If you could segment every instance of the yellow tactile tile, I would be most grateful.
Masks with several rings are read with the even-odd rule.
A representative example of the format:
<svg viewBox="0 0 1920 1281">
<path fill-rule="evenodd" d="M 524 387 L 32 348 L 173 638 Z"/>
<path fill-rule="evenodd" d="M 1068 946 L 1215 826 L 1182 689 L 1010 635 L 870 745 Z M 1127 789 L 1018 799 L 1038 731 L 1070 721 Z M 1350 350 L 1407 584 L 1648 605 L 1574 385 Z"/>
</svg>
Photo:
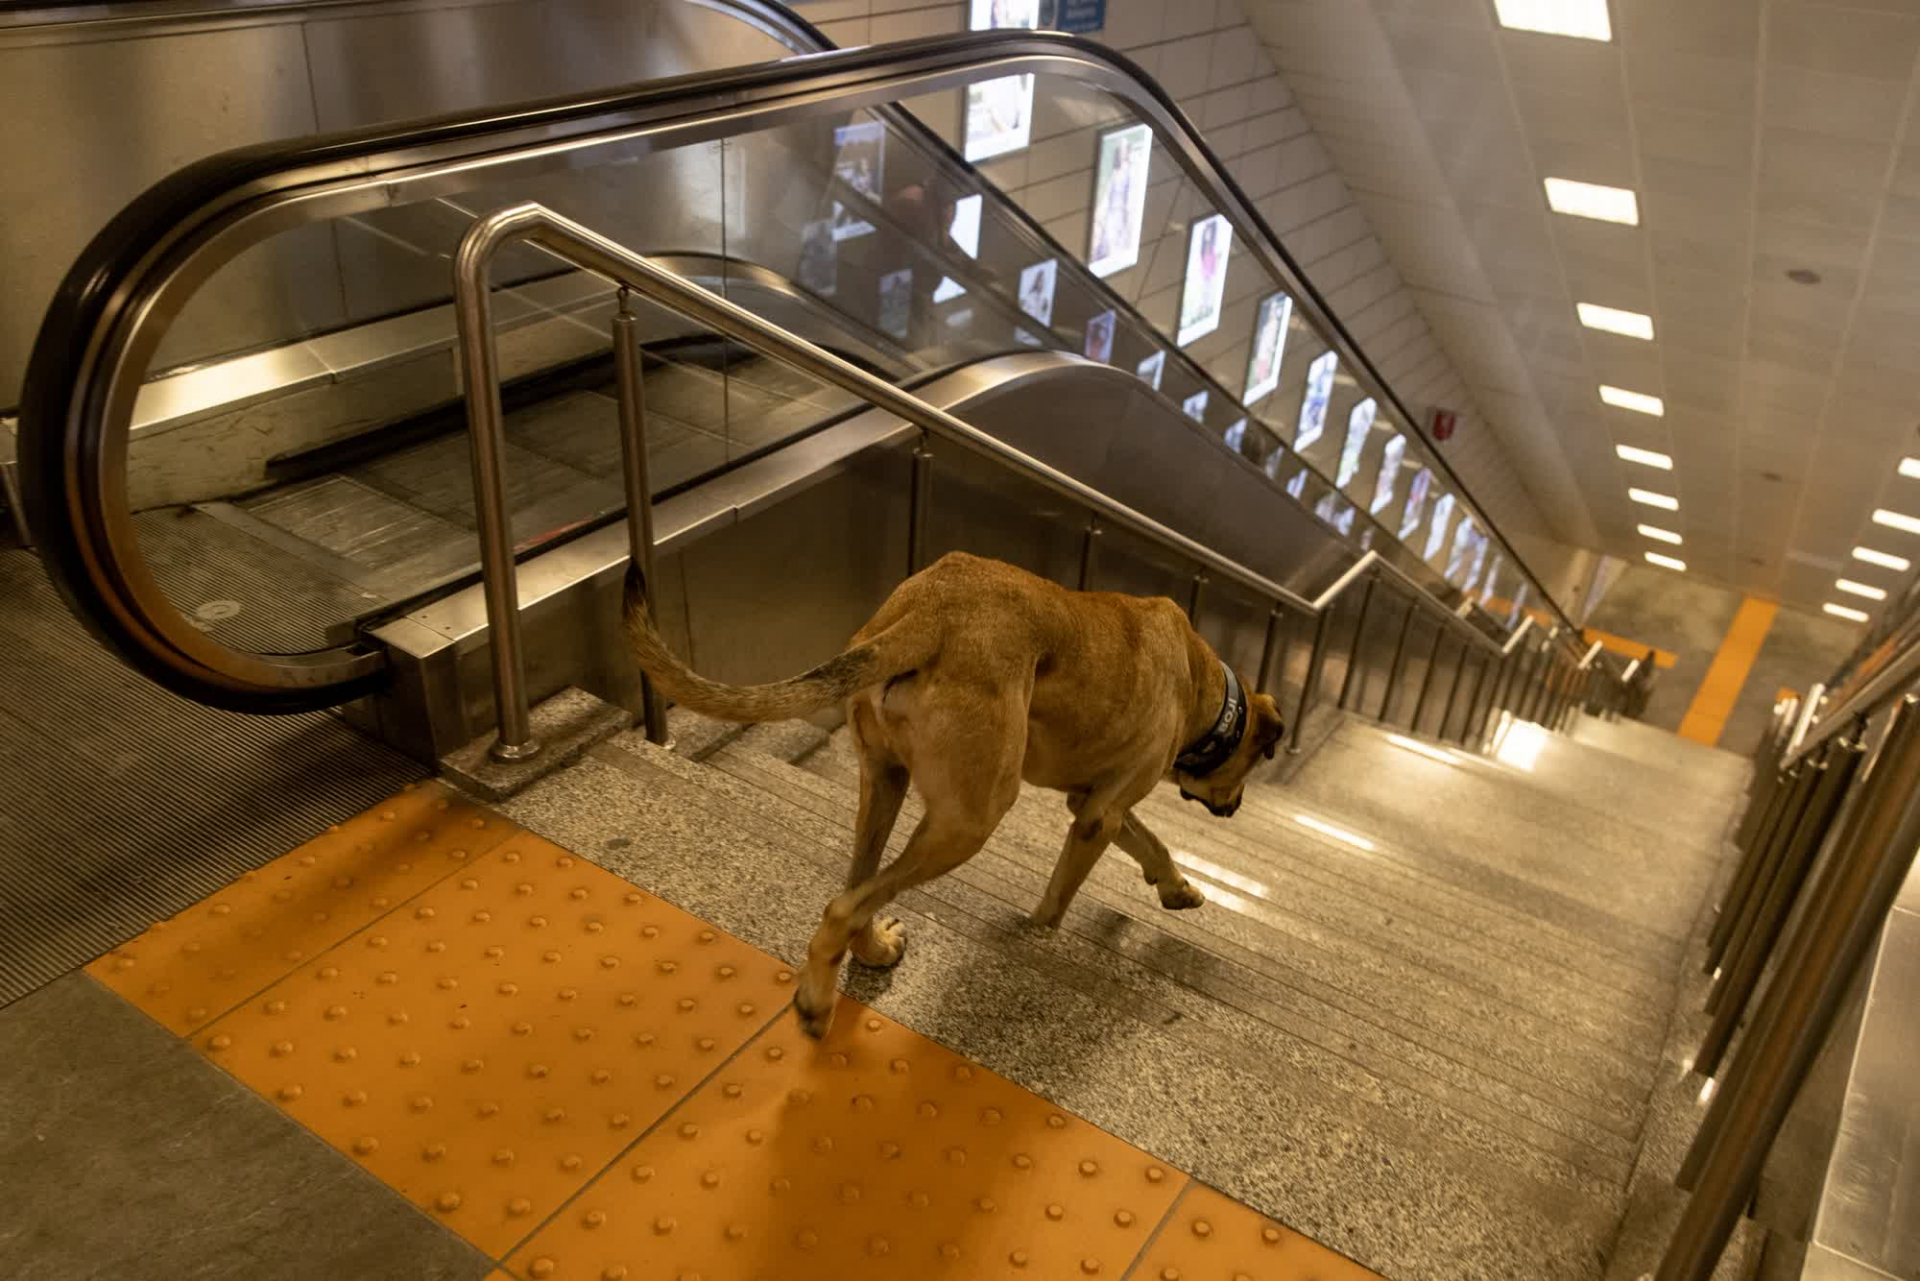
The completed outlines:
<svg viewBox="0 0 1920 1281">
<path fill-rule="evenodd" d="M 828 1041 L 816 1046 L 786 1017 L 776 1023 L 507 1260 L 523 1277 L 642 1281 L 804 1281 L 808 1279 L 1122 1277 L 1186 1181 L 1186 1176 L 1013 1084 L 851 1001 L 843 1001 Z"/>
<path fill-rule="evenodd" d="M 1193 1182 L 1131 1275 L 1132 1281 L 1378 1281 L 1377 1274 L 1204 1185 Z"/>
<path fill-rule="evenodd" d="M 310 962 L 194 1037 L 204 1053 L 496 1259 L 595 1175 L 785 1006 L 793 978 L 777 961 L 555 846 L 518 832 L 484 857 Z"/>
<path fill-rule="evenodd" d="M 439 783 L 409 789 L 241 878 L 174 918 L 157 923 L 131 941 L 87 966 L 88 972 L 176 1033 L 188 1034 L 433 883 L 493 848 L 515 828 L 506 820 L 464 800 Z"/>
</svg>

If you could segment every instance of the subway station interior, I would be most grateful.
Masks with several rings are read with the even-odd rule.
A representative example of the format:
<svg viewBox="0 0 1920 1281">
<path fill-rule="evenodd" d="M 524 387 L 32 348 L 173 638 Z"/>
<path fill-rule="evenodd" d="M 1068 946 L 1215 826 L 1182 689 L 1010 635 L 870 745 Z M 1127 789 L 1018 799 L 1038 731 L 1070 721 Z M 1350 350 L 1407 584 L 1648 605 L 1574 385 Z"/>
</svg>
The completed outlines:
<svg viewBox="0 0 1920 1281">
<path fill-rule="evenodd" d="M 1920 420 L 1920 3 L 1874 0 L 0 0 L 0 1277 L 672 1281 L 1109 1278 L 1131 1281 L 1915 1281 L 1920 1265 Z"/>
</svg>

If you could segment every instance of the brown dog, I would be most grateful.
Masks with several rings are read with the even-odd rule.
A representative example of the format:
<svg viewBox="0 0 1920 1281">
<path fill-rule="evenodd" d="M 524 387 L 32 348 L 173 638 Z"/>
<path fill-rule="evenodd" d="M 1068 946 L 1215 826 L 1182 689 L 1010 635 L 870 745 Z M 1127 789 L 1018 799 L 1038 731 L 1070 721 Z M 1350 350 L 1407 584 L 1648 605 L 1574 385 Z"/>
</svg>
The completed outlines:
<svg viewBox="0 0 1920 1281">
<path fill-rule="evenodd" d="M 730 687 L 698 676 L 665 646 L 646 609 L 637 572 L 628 575 L 625 621 L 639 663 L 666 697 L 710 717 L 744 723 L 796 718 L 841 702 L 860 761 L 860 804 L 848 888 L 829 904 L 811 944 L 795 1001 L 803 1030 L 818 1038 L 829 1028 L 840 969 L 849 948 L 863 964 L 890 967 L 903 954 L 905 938 L 900 922 L 875 915 L 895 896 L 956 867 L 979 851 L 1015 801 L 1022 781 L 1065 792 L 1075 820 L 1034 919 L 1055 927 L 1100 855 L 1114 842 L 1136 860 L 1169 909 L 1196 907 L 1205 900 L 1175 867 L 1166 849 L 1129 811 L 1165 777 L 1222 818 L 1237 810 L 1247 774 L 1260 757 L 1272 758 L 1285 730 L 1273 699 L 1263 693 L 1246 698 L 1243 685 L 1169 599 L 1070 591 L 1009 564 L 953 552 L 899 586 L 841 655 L 792 680 L 751 687 Z M 921 793 L 924 815 L 904 850 L 883 872 L 878 866 L 911 780 Z"/>
</svg>

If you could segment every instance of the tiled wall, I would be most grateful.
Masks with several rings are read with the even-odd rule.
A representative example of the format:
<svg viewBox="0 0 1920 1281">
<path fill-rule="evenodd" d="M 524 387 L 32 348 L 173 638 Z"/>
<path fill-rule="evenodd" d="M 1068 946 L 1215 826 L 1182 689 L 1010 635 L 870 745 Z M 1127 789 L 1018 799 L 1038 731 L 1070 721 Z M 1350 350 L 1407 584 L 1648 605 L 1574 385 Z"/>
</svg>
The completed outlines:
<svg viewBox="0 0 1920 1281">
<path fill-rule="evenodd" d="M 1390 384 L 1416 414 L 1435 404 L 1462 410 L 1462 429 L 1445 453 L 1491 518 L 1512 538 L 1524 536 L 1555 569 L 1553 591 L 1582 578 L 1574 551 L 1550 539 L 1538 508 L 1492 435 L 1478 427 L 1464 389 L 1320 142 L 1310 129 L 1235 0 L 1107 0 L 1106 29 L 1093 35 L 1136 61 L 1178 101 Z M 1102 116 L 1090 92 L 1049 116 L 1043 89 L 1029 148 L 981 167 L 1071 251 L 1085 253 L 1098 130 L 1120 119 L 1110 109 Z M 1108 279 L 1150 319 L 1170 329 L 1184 271 L 1186 227 L 1207 211 L 1170 164 L 1156 154 L 1140 265 Z M 968 6 L 960 0 L 928 5 L 909 0 L 801 0 L 795 7 L 842 46 L 966 31 Z M 1227 303 L 1220 329 L 1186 349 L 1231 390 L 1242 387 L 1255 307 L 1270 288 L 1237 245 L 1229 270 Z M 1296 322 L 1280 388 L 1257 408 L 1290 440 L 1308 363 L 1320 350 Z M 912 103 L 927 122 L 958 144 L 957 94 Z M 1350 384 L 1337 386 L 1326 429 L 1334 453 L 1358 393 Z M 1383 414 L 1368 453 L 1376 453 L 1394 428 Z"/>
</svg>

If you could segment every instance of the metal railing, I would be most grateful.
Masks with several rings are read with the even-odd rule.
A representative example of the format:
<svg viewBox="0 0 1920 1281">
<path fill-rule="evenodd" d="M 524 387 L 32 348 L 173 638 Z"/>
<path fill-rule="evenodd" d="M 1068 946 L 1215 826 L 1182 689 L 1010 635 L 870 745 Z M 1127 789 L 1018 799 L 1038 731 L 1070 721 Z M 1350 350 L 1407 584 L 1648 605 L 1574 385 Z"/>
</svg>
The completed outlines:
<svg viewBox="0 0 1920 1281">
<path fill-rule="evenodd" d="M 537 204 L 527 203 L 478 219 L 463 236 L 454 259 L 454 287 L 462 372 L 472 438 L 474 481 L 499 731 L 491 752 L 499 760 L 521 760 L 539 751 L 532 734 L 520 639 L 517 579 L 505 497 L 503 412 L 491 309 L 490 268 L 499 251 L 512 242 L 530 243 L 579 268 L 603 276 L 621 289 L 621 306 L 613 327 L 631 552 L 651 590 L 652 502 L 646 467 L 644 388 L 626 299 L 629 290 L 755 352 L 833 385 L 918 428 L 907 561 L 909 573 L 922 565 L 935 440 L 953 444 L 1022 475 L 1077 504 L 1089 513 L 1081 570 L 1083 587 L 1095 564 L 1094 545 L 1103 527 L 1120 527 L 1195 565 L 1189 614 L 1199 609 L 1203 584 L 1215 579 L 1235 585 L 1267 604 L 1270 610 L 1259 684 L 1267 684 L 1286 630 L 1281 624 L 1284 611 L 1317 618 L 1314 649 L 1299 706 L 1300 719 L 1309 708 L 1327 652 L 1328 626 L 1334 607 L 1354 582 L 1365 579 L 1369 597 L 1384 579 L 1410 588 L 1438 619 L 1435 650 L 1449 629 L 1485 653 L 1483 667 L 1497 660 L 1507 669 L 1526 652 L 1532 617 L 1502 645 L 1426 593 L 1399 569 L 1370 550 L 1315 599 L 1307 598 L 1047 465 L 654 263 L 639 253 Z M 660 742 L 666 734 L 658 700 L 648 688 L 644 713 L 649 736 Z M 1539 671 L 1569 660 L 1550 639 L 1539 651 Z M 1511 693 L 1538 693 L 1509 679 L 1503 683 Z M 1364 639 L 1364 602 L 1354 652 Z"/>
<path fill-rule="evenodd" d="M 1822 686 L 1780 701 L 1756 753 L 1754 784 L 1733 838 L 1739 860 L 1718 905 L 1703 964 L 1712 981 L 1704 1008 L 1713 1019 L 1691 1065 L 1713 1088 L 1712 1101 L 1675 1180 L 1691 1193 L 1656 1275 L 1658 1281 L 1707 1281 L 1753 1195 L 1786 1116 L 1834 1027 L 1846 995 L 1914 865 L 1920 842 L 1920 720 L 1910 688 L 1920 676 L 1920 635 L 1910 633 L 1822 716 Z"/>
</svg>

